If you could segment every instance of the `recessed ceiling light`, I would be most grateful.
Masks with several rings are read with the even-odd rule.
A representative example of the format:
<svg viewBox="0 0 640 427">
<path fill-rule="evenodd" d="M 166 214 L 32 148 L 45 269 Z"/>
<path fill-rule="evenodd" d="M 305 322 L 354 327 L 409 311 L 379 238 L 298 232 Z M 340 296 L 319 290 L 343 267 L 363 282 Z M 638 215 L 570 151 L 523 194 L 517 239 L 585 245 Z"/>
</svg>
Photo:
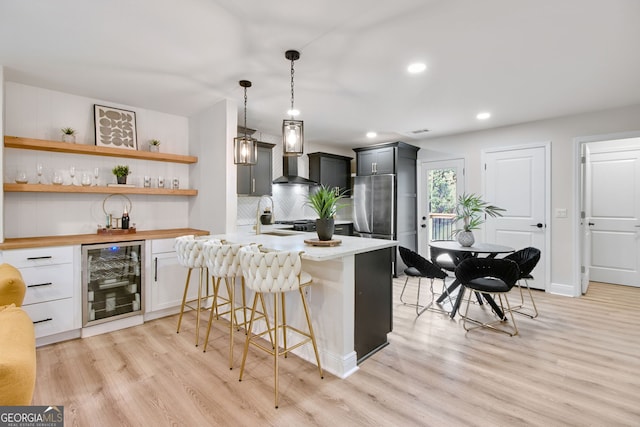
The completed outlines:
<svg viewBox="0 0 640 427">
<path fill-rule="evenodd" d="M 377 133 L 372 131 L 370 131 L 366 133 L 366 136 L 369 138 L 373 138 L 377 136 Z"/>
<path fill-rule="evenodd" d="M 426 64 L 422 63 L 413 63 L 409 65 L 407 69 L 409 73 L 414 74 L 420 73 L 426 70 Z"/>
<path fill-rule="evenodd" d="M 478 120 L 485 120 L 491 117 L 491 113 L 487 112 L 482 112 L 478 114 L 476 116 Z"/>
</svg>

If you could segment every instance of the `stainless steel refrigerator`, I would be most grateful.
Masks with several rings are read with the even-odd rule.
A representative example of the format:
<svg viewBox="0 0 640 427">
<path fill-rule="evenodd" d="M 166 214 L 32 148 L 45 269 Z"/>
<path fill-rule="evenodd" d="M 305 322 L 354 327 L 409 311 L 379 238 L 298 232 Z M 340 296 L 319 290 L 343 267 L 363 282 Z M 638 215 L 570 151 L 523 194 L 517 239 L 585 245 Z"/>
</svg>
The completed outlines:
<svg viewBox="0 0 640 427">
<path fill-rule="evenodd" d="M 395 174 L 381 174 L 383 175 L 356 176 L 354 180 L 353 192 L 354 214 L 354 231 L 356 236 L 371 238 L 396 239 L 395 218 L 396 204 L 395 189 Z"/>
</svg>

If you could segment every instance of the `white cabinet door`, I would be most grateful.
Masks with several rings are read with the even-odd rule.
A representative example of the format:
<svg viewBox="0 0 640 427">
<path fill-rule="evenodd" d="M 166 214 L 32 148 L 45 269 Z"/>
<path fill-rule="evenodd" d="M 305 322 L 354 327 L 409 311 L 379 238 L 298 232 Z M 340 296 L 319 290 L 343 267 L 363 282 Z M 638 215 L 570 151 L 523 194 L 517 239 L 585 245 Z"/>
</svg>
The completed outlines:
<svg viewBox="0 0 640 427">
<path fill-rule="evenodd" d="M 180 265 L 175 252 L 165 252 L 152 254 L 151 265 L 151 306 L 148 311 L 154 311 L 177 307 L 181 305 L 187 273 L 188 269 Z M 193 271 L 191 281 L 192 283 L 189 290 L 188 299 L 195 299 L 197 296 L 197 283 L 198 271 Z"/>
</svg>

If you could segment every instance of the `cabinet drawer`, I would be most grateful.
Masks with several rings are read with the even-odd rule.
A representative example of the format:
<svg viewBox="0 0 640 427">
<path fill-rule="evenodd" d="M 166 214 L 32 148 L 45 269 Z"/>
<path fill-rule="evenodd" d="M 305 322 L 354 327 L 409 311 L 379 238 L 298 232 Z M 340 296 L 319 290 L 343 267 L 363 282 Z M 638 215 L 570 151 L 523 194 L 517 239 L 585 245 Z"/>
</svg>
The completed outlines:
<svg viewBox="0 0 640 427">
<path fill-rule="evenodd" d="M 175 252 L 174 243 L 175 245 L 175 238 L 169 238 L 167 239 L 160 239 L 152 240 L 151 247 L 152 253 Z"/>
<path fill-rule="evenodd" d="M 67 298 L 65 299 L 35 304 L 22 307 L 30 317 L 34 323 L 36 339 L 42 337 L 67 331 L 72 330 L 74 321 L 74 311 L 73 298 Z"/>
<path fill-rule="evenodd" d="M 23 249 L 10 250 L 2 252 L 2 258 L 3 262 L 10 264 L 17 268 L 40 266 L 57 264 L 70 263 L 73 261 L 73 246 L 63 246 L 61 247 L 50 247 Z"/>
<path fill-rule="evenodd" d="M 73 293 L 73 264 L 59 264 L 36 267 L 25 268 L 19 269 L 22 275 L 27 289 L 23 305 L 38 303 L 53 300 L 72 297 Z"/>
</svg>

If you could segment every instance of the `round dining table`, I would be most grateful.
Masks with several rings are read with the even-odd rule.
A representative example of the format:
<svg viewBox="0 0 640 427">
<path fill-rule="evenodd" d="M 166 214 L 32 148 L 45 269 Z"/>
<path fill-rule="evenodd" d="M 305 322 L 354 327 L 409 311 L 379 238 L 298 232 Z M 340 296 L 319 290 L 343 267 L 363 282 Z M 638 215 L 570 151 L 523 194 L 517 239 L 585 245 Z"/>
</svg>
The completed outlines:
<svg viewBox="0 0 640 427">
<path fill-rule="evenodd" d="M 442 251 L 452 253 L 459 252 L 468 253 L 475 257 L 483 255 L 489 258 L 495 258 L 498 254 L 502 254 L 514 252 L 514 248 L 508 246 L 489 243 L 477 243 L 468 247 L 461 246 L 457 241 L 431 241 L 429 245 Z M 501 319 L 506 320 L 501 308 L 495 302 L 490 296 L 485 294 L 484 297 L 487 302 Z M 451 311 L 450 316 L 453 320 L 458 310 L 463 296 L 464 291 L 459 291 L 455 301 L 454 306 Z M 448 295 L 460 286 L 460 282 L 456 278 L 448 288 Z M 443 293 L 437 300 L 438 304 L 443 301 L 447 294 Z M 454 260 L 456 257 L 452 257 Z"/>
</svg>

